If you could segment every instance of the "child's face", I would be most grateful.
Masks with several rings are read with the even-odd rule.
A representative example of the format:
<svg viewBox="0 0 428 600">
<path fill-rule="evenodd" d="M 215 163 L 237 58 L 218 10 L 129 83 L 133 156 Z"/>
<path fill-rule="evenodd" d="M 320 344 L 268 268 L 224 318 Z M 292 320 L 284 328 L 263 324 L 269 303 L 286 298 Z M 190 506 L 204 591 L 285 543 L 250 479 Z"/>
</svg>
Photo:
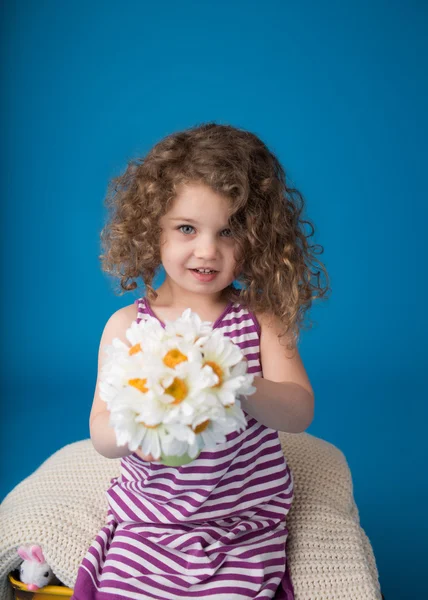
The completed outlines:
<svg viewBox="0 0 428 600">
<path fill-rule="evenodd" d="M 182 186 L 170 209 L 159 221 L 162 228 L 161 245 L 161 259 L 169 281 L 183 290 L 211 296 L 213 300 L 220 298 L 220 292 L 234 281 L 236 262 L 234 256 L 235 243 L 228 225 L 229 200 L 215 192 L 207 186 L 195 183 Z M 191 269 L 205 267 L 218 271 L 212 281 L 202 281 L 193 273 Z"/>
</svg>

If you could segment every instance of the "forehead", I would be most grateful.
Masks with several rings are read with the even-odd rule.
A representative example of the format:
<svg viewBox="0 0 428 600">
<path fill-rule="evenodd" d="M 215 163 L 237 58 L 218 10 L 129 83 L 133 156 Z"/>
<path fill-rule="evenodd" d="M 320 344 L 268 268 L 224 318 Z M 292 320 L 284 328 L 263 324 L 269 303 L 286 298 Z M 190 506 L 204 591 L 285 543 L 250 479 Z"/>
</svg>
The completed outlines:
<svg viewBox="0 0 428 600">
<path fill-rule="evenodd" d="M 209 187 L 203 184 L 188 184 L 180 187 L 177 194 L 165 216 L 170 219 L 181 217 L 196 220 L 204 220 L 208 217 L 216 216 L 220 220 L 228 218 L 231 207 L 231 203 L 230 199 L 214 191 Z"/>
</svg>

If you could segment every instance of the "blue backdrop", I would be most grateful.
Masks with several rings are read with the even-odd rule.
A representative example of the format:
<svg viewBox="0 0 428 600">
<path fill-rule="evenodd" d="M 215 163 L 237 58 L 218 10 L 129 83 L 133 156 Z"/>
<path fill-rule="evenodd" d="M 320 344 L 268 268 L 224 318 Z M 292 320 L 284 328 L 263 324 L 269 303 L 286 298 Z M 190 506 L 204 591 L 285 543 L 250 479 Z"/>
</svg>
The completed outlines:
<svg viewBox="0 0 428 600">
<path fill-rule="evenodd" d="M 134 301 L 144 290 L 115 297 L 112 282 L 99 270 L 99 235 L 105 216 L 102 204 L 108 180 L 122 171 L 129 159 L 143 153 L 166 134 L 210 119 L 253 130 L 276 152 L 295 186 L 304 194 L 307 215 L 316 225 L 315 241 L 326 248 L 322 257 L 331 276 L 332 295 L 329 301 L 315 304 L 310 314 L 315 328 L 302 334 L 300 351 L 316 394 L 315 419 L 308 432 L 331 442 L 343 451 L 350 465 L 361 522 L 374 548 L 383 592 L 387 600 L 416 598 L 425 584 L 427 480 L 423 457 L 427 394 L 425 341 L 427 333 L 425 250 L 427 207 L 427 3 L 415 1 L 304 2 L 148 2 L 76 1 L 66 4 L 49 0 L 3 4 L 1 23 L 2 80 L 2 153 L 1 162 L 3 301 L 1 456 L 1 498 L 61 446 L 89 436 L 88 419 L 94 392 L 99 340 L 106 321 L 115 310 Z"/>
</svg>

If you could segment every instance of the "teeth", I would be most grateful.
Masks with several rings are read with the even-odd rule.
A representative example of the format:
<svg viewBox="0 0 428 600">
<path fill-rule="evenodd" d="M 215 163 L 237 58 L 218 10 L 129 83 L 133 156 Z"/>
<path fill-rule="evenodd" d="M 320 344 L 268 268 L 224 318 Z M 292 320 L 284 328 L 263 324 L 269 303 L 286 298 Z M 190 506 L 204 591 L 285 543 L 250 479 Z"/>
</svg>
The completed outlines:
<svg viewBox="0 0 428 600">
<path fill-rule="evenodd" d="M 203 273 L 211 273 L 215 272 L 213 270 L 205 269 L 196 269 L 198 272 Z"/>
</svg>

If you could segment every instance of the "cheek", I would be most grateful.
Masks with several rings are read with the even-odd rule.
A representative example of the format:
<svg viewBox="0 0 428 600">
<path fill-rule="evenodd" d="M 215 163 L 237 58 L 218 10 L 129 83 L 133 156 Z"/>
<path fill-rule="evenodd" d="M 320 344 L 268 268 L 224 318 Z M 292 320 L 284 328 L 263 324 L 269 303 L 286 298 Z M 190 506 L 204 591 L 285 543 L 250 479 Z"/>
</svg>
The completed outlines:
<svg viewBox="0 0 428 600">
<path fill-rule="evenodd" d="M 231 265 L 236 266 L 237 262 L 236 256 L 236 252 L 235 248 L 231 248 L 229 254 L 229 260 Z"/>
<path fill-rule="evenodd" d="M 162 248 L 168 245 L 168 236 L 164 233 L 166 232 L 162 232 L 159 239 L 159 243 L 161 250 Z"/>
<path fill-rule="evenodd" d="M 168 257 L 172 255 L 173 253 L 172 249 L 174 246 L 173 240 L 171 240 L 171 236 L 167 234 L 163 233 L 161 236 L 160 241 L 160 251 L 162 256 Z"/>
<path fill-rule="evenodd" d="M 165 266 L 177 266 L 184 261 L 188 261 L 188 251 L 179 244 L 175 243 L 168 242 L 161 248 L 161 253 L 162 261 Z"/>
</svg>

